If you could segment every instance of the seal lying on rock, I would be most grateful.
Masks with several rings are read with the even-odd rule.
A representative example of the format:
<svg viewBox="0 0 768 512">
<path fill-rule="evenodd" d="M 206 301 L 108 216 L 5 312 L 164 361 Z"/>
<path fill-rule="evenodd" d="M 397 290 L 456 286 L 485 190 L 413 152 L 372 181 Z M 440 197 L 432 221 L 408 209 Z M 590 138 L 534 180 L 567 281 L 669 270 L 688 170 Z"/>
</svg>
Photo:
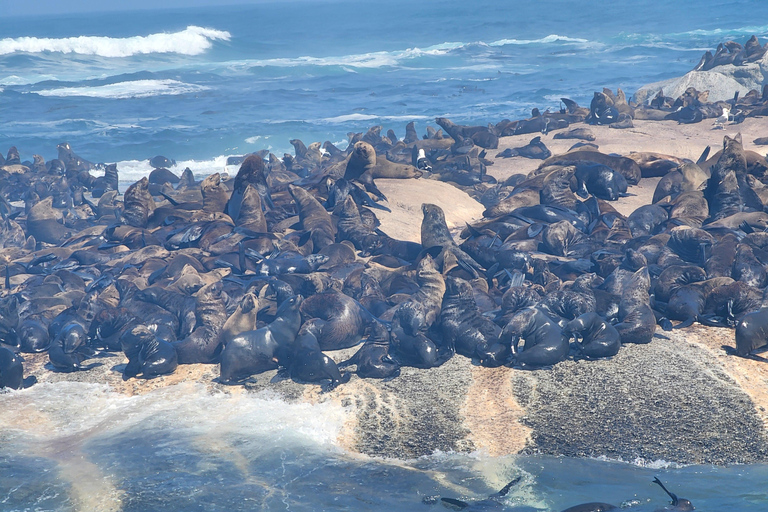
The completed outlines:
<svg viewBox="0 0 768 512">
<path fill-rule="evenodd" d="M 513 354 L 513 364 L 524 369 L 534 369 L 552 365 L 564 360 L 568 354 L 569 346 L 568 340 L 557 323 L 536 307 L 522 309 L 514 315 L 504 328 L 500 338 L 503 343 L 509 343 Z M 523 348 L 519 350 L 518 345 L 521 337 L 525 343 Z"/>
<path fill-rule="evenodd" d="M 244 332 L 232 339 L 223 349 L 220 360 L 220 382 L 227 384 L 232 384 L 243 381 L 252 375 L 269 370 L 277 369 L 281 358 L 285 359 L 285 353 L 294 341 L 301 326 L 301 315 L 299 309 L 302 300 L 302 296 L 294 296 L 285 300 L 278 308 L 276 318 L 268 325 L 259 329 Z"/>
<path fill-rule="evenodd" d="M 4 347 L 0 347 L 0 389 L 4 388 L 17 389 L 25 388 L 33 385 L 36 381 L 36 377 L 30 376 L 25 379 L 23 377 L 23 358 L 12 351 Z"/>
</svg>

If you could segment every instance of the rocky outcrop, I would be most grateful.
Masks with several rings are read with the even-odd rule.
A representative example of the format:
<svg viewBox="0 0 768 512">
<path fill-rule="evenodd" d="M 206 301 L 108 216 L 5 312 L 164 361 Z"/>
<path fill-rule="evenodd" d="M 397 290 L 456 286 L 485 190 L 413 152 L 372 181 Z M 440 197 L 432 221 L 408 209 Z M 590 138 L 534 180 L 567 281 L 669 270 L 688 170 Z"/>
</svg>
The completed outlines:
<svg viewBox="0 0 768 512">
<path fill-rule="evenodd" d="M 768 52 L 761 60 L 740 65 L 727 64 L 718 66 L 706 71 L 691 71 L 680 77 L 653 83 L 643 86 L 635 93 L 633 100 L 638 104 L 647 104 L 661 89 L 665 96 L 676 98 L 683 94 L 688 87 L 693 87 L 699 91 L 709 91 L 709 102 L 732 100 L 737 90 L 742 97 L 752 89 L 761 91 L 764 85 L 768 84 Z"/>
<path fill-rule="evenodd" d="M 681 463 L 719 464 L 768 462 L 768 364 L 726 355 L 721 345 L 733 345 L 733 330 L 697 327 L 660 334 L 648 345 L 625 345 L 614 359 L 596 361 L 566 361 L 546 369 L 531 371 L 473 366 L 469 359 L 457 355 L 441 367 L 425 370 L 404 367 L 401 376 L 391 381 L 365 380 L 353 376 L 351 381 L 326 394 L 318 387 L 275 379 L 275 371 L 262 374 L 245 386 L 223 386 L 214 382 L 219 370 L 216 365 L 185 365 L 172 375 L 150 380 L 122 380 L 119 366 L 125 362 L 122 354 L 101 359 L 102 365 L 88 372 L 54 373 L 43 368 L 47 356 L 27 356 L 27 369 L 42 382 L 69 380 L 106 383 L 114 390 L 129 394 L 146 393 L 185 381 L 203 382 L 213 390 L 231 393 L 271 392 L 290 402 L 335 402 L 343 405 L 348 416 L 339 442 L 349 450 L 369 455 L 409 459 L 439 451 L 469 452 L 479 450 L 495 455 L 530 453 L 649 461 L 662 460 Z M 339 361 L 354 350 L 332 354 Z"/>
</svg>

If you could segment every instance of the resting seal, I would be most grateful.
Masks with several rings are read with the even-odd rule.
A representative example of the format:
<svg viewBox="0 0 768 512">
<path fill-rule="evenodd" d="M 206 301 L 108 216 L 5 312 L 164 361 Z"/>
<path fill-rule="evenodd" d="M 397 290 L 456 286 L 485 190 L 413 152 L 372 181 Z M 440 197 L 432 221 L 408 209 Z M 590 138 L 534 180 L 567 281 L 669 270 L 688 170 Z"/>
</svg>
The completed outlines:
<svg viewBox="0 0 768 512">
<path fill-rule="evenodd" d="M 323 322 L 316 322 L 320 328 L 315 333 L 321 350 L 337 350 L 352 347 L 360 343 L 364 335 L 367 326 L 373 319 L 371 314 L 352 298 L 342 293 L 332 292 L 326 292 L 311 296 L 304 300 L 301 305 L 301 312 L 304 318 L 311 319 L 319 319 Z"/>
<path fill-rule="evenodd" d="M 502 332 L 500 341 L 505 344 L 510 344 L 515 366 L 519 366 L 524 369 L 533 369 L 555 364 L 566 359 L 569 351 L 569 343 L 558 324 L 538 308 L 527 308 L 521 310 L 513 316 Z M 523 350 L 518 348 L 520 338 L 524 339 L 525 343 Z"/>
<path fill-rule="evenodd" d="M 443 299 L 440 317 L 440 324 L 444 344 L 456 352 L 470 358 L 479 357 L 482 365 L 495 367 L 504 364 L 511 354 L 509 347 L 498 343 L 501 329 L 488 318 L 482 315 L 477 307 L 471 285 L 465 280 L 449 276 L 446 280 L 446 291 Z"/>
<path fill-rule="evenodd" d="M 221 334 L 221 341 L 225 345 L 238 335 L 243 332 L 255 329 L 257 324 L 258 300 L 257 296 L 251 293 L 246 293 L 241 299 L 235 311 L 229 316 L 223 326 Z"/>
<path fill-rule="evenodd" d="M 363 345 L 350 359 L 339 364 L 339 369 L 353 364 L 357 366 L 356 374 L 362 378 L 369 378 L 390 379 L 400 375 L 400 364 L 389 355 L 390 343 L 390 328 L 383 323 L 375 320 L 370 327 L 370 335 Z"/>
<path fill-rule="evenodd" d="M 335 388 L 340 384 L 348 382 L 350 378 L 350 373 L 341 374 L 334 360 L 322 352 L 316 336 L 319 332 L 317 324 L 307 322 L 299 331 L 289 351 L 287 366 L 290 377 L 295 381 L 301 383 L 323 383 L 323 390 L 328 391 Z"/>
<path fill-rule="evenodd" d="M 259 329 L 244 332 L 232 339 L 223 349 L 220 360 L 220 382 L 227 384 L 232 384 L 242 381 L 255 374 L 278 368 L 279 360 L 288 358 L 287 352 L 294 341 L 301 326 L 301 315 L 299 309 L 302 300 L 301 296 L 292 296 L 282 302 L 279 307 L 275 319 L 268 325 Z"/>
<path fill-rule="evenodd" d="M 221 350 L 221 330 L 227 318 L 226 312 L 222 298 L 222 285 L 220 281 L 204 286 L 195 296 L 195 310 L 196 326 L 189 336 L 173 343 L 178 355 L 178 364 L 203 363 L 212 363 L 216 361 Z"/>
<path fill-rule="evenodd" d="M 0 347 L 0 389 L 4 388 L 19 389 L 28 387 L 34 384 L 37 379 L 33 376 L 23 379 L 23 358 L 7 348 Z"/>
<path fill-rule="evenodd" d="M 737 324 L 735 329 L 736 355 L 743 357 L 756 359 L 767 362 L 768 360 L 755 354 L 759 351 L 763 351 L 768 344 L 768 308 L 763 308 L 759 310 L 745 314 Z"/>
<path fill-rule="evenodd" d="M 635 343 L 644 344 L 650 342 L 655 332 L 656 320 L 649 303 L 650 277 L 646 266 L 636 271 L 625 286 L 619 306 L 619 323 L 614 326 L 620 335 L 622 343 Z"/>
<path fill-rule="evenodd" d="M 149 180 L 145 177 L 133 184 L 127 189 L 124 195 L 124 209 L 122 215 L 126 222 L 131 226 L 143 228 L 147 227 L 148 220 L 154 211 L 156 207 L 154 200 L 148 190 Z"/>
<path fill-rule="evenodd" d="M 178 365 L 178 357 L 176 351 L 171 343 L 158 339 L 145 325 L 138 325 L 125 331 L 120 338 L 122 349 L 129 361 L 126 366 L 123 373 L 125 379 L 142 374 L 146 379 L 161 375 L 173 373 Z"/>
<path fill-rule="evenodd" d="M 422 206 L 423 218 L 421 226 L 421 243 L 423 248 L 427 249 L 438 246 L 442 248 L 442 252 L 452 252 L 458 261 L 458 264 L 474 278 L 478 278 L 483 269 L 475 260 L 458 246 L 451 235 L 446 223 L 444 212 L 439 206 L 433 204 L 425 203 Z M 442 259 L 438 256 L 438 260 Z"/>
<path fill-rule="evenodd" d="M 567 337 L 576 335 L 583 339 L 580 343 L 577 339 L 577 344 L 582 354 L 588 358 L 610 357 L 617 354 L 621 346 L 621 340 L 618 331 L 610 324 L 605 321 L 601 316 L 594 312 L 590 312 L 582 315 L 566 324 L 563 330 Z"/>
</svg>

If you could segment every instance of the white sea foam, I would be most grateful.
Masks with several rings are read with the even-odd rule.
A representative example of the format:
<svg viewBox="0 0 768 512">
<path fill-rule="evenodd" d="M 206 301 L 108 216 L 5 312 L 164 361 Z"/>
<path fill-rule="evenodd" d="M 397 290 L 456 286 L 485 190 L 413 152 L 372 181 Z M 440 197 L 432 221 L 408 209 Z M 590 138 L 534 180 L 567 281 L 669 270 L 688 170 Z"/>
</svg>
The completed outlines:
<svg viewBox="0 0 768 512">
<path fill-rule="evenodd" d="M 176 432 L 211 434 L 217 433 L 216 438 L 228 434 L 239 435 L 246 433 L 257 443 L 265 438 L 272 439 L 289 436 L 300 442 L 331 446 L 335 446 L 345 419 L 344 408 L 331 404 L 290 404 L 268 393 L 250 394 L 211 393 L 204 384 L 185 383 L 156 390 L 144 395 L 128 396 L 111 391 L 107 385 L 73 382 L 40 383 L 27 390 L 0 395 L 0 406 L 5 412 L 0 419 L 0 426 L 5 434 L 12 438 L 19 437 L 31 442 L 38 440 L 44 443 L 44 448 L 53 447 L 74 437 L 81 439 L 139 428 L 147 430 L 172 428 Z M 27 421 L 30 414 L 35 418 L 35 422 Z"/>
<path fill-rule="evenodd" d="M 239 168 L 239 165 L 227 165 L 226 162 L 229 157 L 235 155 L 222 155 L 209 160 L 193 160 L 177 161 L 175 166 L 169 167 L 171 171 L 178 175 L 182 173 L 185 168 L 189 168 L 192 172 L 196 179 L 202 179 L 214 173 L 226 173 L 233 177 Z M 153 168 L 149 163 L 148 159 L 143 160 L 128 160 L 116 162 L 119 176 L 119 181 L 123 184 L 132 183 L 144 177 L 149 175 Z M 123 190 L 122 184 L 120 189 Z"/>
<path fill-rule="evenodd" d="M 692 36 L 720 36 L 724 34 L 743 35 L 756 35 L 758 36 L 768 34 L 768 25 L 764 25 L 760 26 L 748 26 L 729 29 L 724 29 L 722 28 L 706 30 L 702 29 L 698 29 L 685 32 L 677 33 L 670 35 L 683 37 Z"/>
<path fill-rule="evenodd" d="M 557 42 L 566 43 L 590 43 L 589 39 L 575 38 L 553 34 L 547 36 L 539 39 L 503 39 L 488 43 L 488 46 L 522 45 L 537 44 L 548 44 Z"/>
<path fill-rule="evenodd" d="M 239 69 L 255 67 L 283 67 L 287 68 L 305 66 L 340 66 L 354 72 L 354 68 L 376 68 L 399 65 L 406 61 L 426 56 L 438 56 L 447 54 L 452 51 L 466 46 L 466 43 L 454 42 L 446 42 L 425 48 L 416 48 L 387 52 L 375 52 L 337 56 L 318 57 L 308 56 L 302 56 L 294 58 L 284 58 L 257 60 L 230 61 L 225 65 L 232 69 Z"/>
<path fill-rule="evenodd" d="M 15 53 L 38 53 L 49 52 L 72 53 L 105 57 L 128 57 L 142 54 L 165 53 L 173 53 L 187 55 L 198 55 L 208 50 L 212 45 L 212 41 L 219 40 L 228 41 L 231 36 L 229 32 L 189 25 L 185 30 L 173 33 L 157 33 L 146 36 L 137 36 L 125 38 L 116 38 L 100 36 L 84 36 L 54 39 L 31 37 L 8 38 L 0 40 L 0 56 Z"/>
<path fill-rule="evenodd" d="M 146 97 L 169 95 L 178 95 L 203 91 L 209 87 L 183 83 L 175 80 L 165 79 L 167 80 L 135 80 L 95 86 L 73 87 L 67 87 L 32 91 L 40 96 L 67 97 L 77 96 L 110 99 L 147 98 Z"/>
<path fill-rule="evenodd" d="M 343 115 L 327 118 L 321 119 L 320 122 L 335 123 L 343 123 L 353 121 L 365 121 L 372 120 L 380 118 L 375 115 L 354 113 L 354 114 Z"/>
</svg>

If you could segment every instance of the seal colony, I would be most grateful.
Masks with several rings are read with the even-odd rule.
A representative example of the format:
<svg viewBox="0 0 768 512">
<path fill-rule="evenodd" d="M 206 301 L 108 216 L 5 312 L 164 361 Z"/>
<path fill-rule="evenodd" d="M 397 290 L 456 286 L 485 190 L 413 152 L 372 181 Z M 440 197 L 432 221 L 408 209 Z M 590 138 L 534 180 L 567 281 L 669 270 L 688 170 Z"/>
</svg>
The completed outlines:
<svg viewBox="0 0 768 512">
<path fill-rule="evenodd" d="M 721 116 L 723 109 L 743 112 L 727 126 L 761 114 L 768 101 L 765 90 L 724 105 L 706 102 L 706 94 L 693 90 L 669 101 L 661 95 L 647 105 L 633 105 L 622 93 L 596 92 L 588 110 L 564 98 L 565 108 L 555 113 L 533 111 L 531 118 L 485 126 L 460 126 L 440 117 L 421 139 L 410 123 L 402 140 L 378 127 L 352 135 L 347 149 L 294 140 L 295 154 L 279 158 L 265 151 L 243 157 L 235 179 L 216 173 L 198 182 L 187 169 L 179 176 L 162 167 L 118 193 L 118 168 L 106 165 L 103 178 L 90 173 L 97 166 L 76 155 L 67 143 L 60 144 L 58 160 L 24 162 L 12 147 L 2 165 L 2 295 L 0 299 L 0 341 L 15 352 L 48 353 L 50 369 L 63 372 L 86 371 L 99 364 L 96 351 L 123 352 L 128 364 L 118 367 L 125 379 L 165 375 L 188 363 L 216 364 L 219 383 L 248 383 L 261 372 L 277 369 L 298 382 L 320 383 L 328 390 L 350 381 L 349 367 L 365 378 L 397 378 L 402 366 L 433 369 L 459 354 L 483 366 L 544 370 L 569 358 L 592 359 L 617 356 L 623 344 L 649 344 L 659 324 L 664 330 L 699 323 L 735 330 L 734 354 L 759 359 L 757 352 L 767 344 L 766 269 L 765 156 L 745 149 L 741 137 L 724 136 L 722 149 L 699 148 L 699 159 L 648 152 L 621 156 L 601 152 L 595 136 L 581 122 L 627 129 L 633 119 L 690 121 Z M 390 200 L 375 181 L 388 178 L 445 181 L 463 190 L 486 206 L 483 220 L 465 226 L 458 244 L 439 205 L 423 203 L 420 243 L 386 235 L 374 210 L 386 211 Z M 528 150 L 517 148 L 514 156 L 542 160 L 534 171 L 498 179 L 487 171 L 494 164 L 486 150 L 499 148 L 499 137 L 537 133 Z M 652 202 L 624 215 L 612 206 L 644 178 L 660 177 Z M 541 139 L 551 134 L 590 141 L 553 156 Z M 21 387 L 20 357 L 5 354 L 7 381 L 9 387 Z M 362 344 L 346 361 L 336 361 L 325 353 Z M 155 156 L 157 166 L 172 161 Z"/>
</svg>

